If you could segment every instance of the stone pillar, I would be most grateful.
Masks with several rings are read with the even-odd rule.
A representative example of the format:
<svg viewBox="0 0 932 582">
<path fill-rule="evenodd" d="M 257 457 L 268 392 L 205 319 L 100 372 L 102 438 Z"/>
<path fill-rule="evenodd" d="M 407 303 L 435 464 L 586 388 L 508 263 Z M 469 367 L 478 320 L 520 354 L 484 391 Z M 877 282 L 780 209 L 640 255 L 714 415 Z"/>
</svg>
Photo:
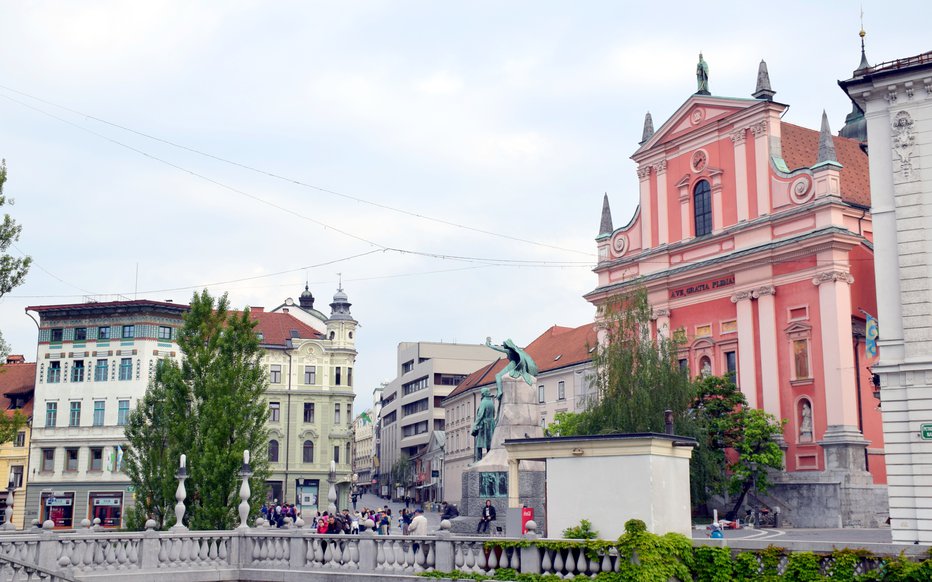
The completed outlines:
<svg viewBox="0 0 932 582">
<path fill-rule="evenodd" d="M 736 304 L 737 312 L 738 340 L 738 384 L 741 391 L 745 396 L 750 407 L 758 409 L 756 378 L 756 352 L 753 313 L 751 302 L 752 291 L 740 291 L 731 296 L 731 301 Z"/>
<path fill-rule="evenodd" d="M 667 160 L 662 160 L 653 167 L 657 175 L 656 186 L 657 212 L 658 218 L 658 245 L 666 245 L 669 241 L 669 228 L 667 178 L 666 170 L 667 168 Z"/>
<path fill-rule="evenodd" d="M 782 417 L 781 410 L 777 352 L 778 354 L 776 323 L 775 298 L 776 288 L 772 286 L 764 286 L 754 291 L 752 295 L 758 299 L 758 326 L 760 342 L 760 354 L 763 400 L 762 404 L 764 411 L 779 419 Z"/>
<path fill-rule="evenodd" d="M 521 507 L 519 495 L 519 461 L 514 459 L 508 458 L 508 508 L 519 508 Z"/>
<path fill-rule="evenodd" d="M 771 210 L 770 205 L 770 194 L 769 173 L 764 169 L 769 168 L 769 151 L 767 133 L 767 121 L 761 121 L 750 128 L 754 136 L 755 154 L 755 167 L 759 169 L 756 173 L 756 192 L 758 216 L 769 214 Z"/>
<path fill-rule="evenodd" d="M 835 270 L 817 274 L 812 283 L 819 287 L 819 297 L 823 368 L 827 407 L 827 427 L 822 440 L 818 443 L 823 446 L 827 470 L 839 469 L 848 472 L 864 471 L 864 449 L 868 444 L 858 428 L 856 391 L 851 334 L 851 302 L 849 285 L 855 281 L 847 271 Z"/>
<path fill-rule="evenodd" d="M 375 525 L 372 520 L 367 520 L 368 523 L 366 531 L 359 533 L 359 541 L 358 545 L 359 555 L 359 573 L 374 573 L 377 565 L 377 551 L 375 537 L 376 535 L 374 529 Z M 438 559 L 437 566 L 439 567 L 440 563 Z"/>
<path fill-rule="evenodd" d="M 747 173 L 747 161 L 746 142 L 747 128 L 736 131 L 731 137 L 734 145 L 735 179 L 736 195 L 737 218 L 739 222 L 748 220 L 749 216 L 749 207 Z"/>
<path fill-rule="evenodd" d="M 160 537 L 159 532 L 155 530 L 156 522 L 153 520 L 148 520 L 145 525 L 146 528 L 139 546 L 139 566 L 141 570 L 154 570 L 158 567 L 159 561 L 158 555 L 160 550 Z"/>
<path fill-rule="evenodd" d="M 653 316 L 656 322 L 657 331 L 658 337 L 671 338 L 670 327 L 670 322 L 671 310 L 668 308 L 661 308 L 653 310 Z"/>
<path fill-rule="evenodd" d="M 533 542 L 539 538 L 536 532 L 536 522 L 532 521 L 527 523 L 528 532 L 523 536 L 525 540 L 532 542 L 528 547 L 516 548 L 520 553 L 520 573 L 525 574 L 541 574 L 541 561 L 539 549 Z"/>
<path fill-rule="evenodd" d="M 440 529 L 436 534 L 435 551 L 435 570 L 441 572 L 449 572 L 455 569 L 455 564 L 454 545 L 451 539 L 451 533 L 449 529 L 449 523 L 445 520 L 441 522 Z"/>
<path fill-rule="evenodd" d="M 642 248 L 647 249 L 652 247 L 652 213 L 650 180 L 651 166 L 638 167 L 637 174 L 639 179 L 640 195 L 639 201 L 640 205 L 641 234 L 642 242 Z"/>
</svg>

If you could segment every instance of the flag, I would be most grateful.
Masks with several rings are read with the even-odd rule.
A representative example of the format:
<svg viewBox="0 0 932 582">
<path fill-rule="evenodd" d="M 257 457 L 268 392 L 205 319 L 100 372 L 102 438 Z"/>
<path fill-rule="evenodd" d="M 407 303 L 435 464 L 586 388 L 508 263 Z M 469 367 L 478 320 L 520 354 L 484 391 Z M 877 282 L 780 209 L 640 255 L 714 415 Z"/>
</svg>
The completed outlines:
<svg viewBox="0 0 932 582">
<path fill-rule="evenodd" d="M 367 424 L 372 423 L 372 422 L 371 418 L 367 412 L 363 412 L 362 414 L 361 412 L 360 418 L 365 426 L 366 423 Z"/>
<path fill-rule="evenodd" d="M 108 450 L 107 455 L 106 470 L 112 472 L 113 470 L 113 452 L 112 450 Z"/>
<path fill-rule="evenodd" d="M 866 314 L 865 341 L 867 355 L 871 357 L 876 357 L 878 352 L 877 340 L 879 337 L 878 321 L 874 317 L 869 314 Z"/>
<path fill-rule="evenodd" d="M 121 470 L 123 460 L 124 452 L 121 446 L 118 445 L 116 449 L 117 452 L 116 457 L 116 470 L 119 471 Z"/>
</svg>

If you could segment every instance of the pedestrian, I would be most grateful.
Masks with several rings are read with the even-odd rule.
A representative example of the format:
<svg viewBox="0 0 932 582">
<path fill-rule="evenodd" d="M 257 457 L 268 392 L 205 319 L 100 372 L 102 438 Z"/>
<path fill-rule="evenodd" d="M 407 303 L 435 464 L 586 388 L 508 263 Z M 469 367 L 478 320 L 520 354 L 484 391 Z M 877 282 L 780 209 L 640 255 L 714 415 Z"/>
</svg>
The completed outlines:
<svg viewBox="0 0 932 582">
<path fill-rule="evenodd" d="M 354 493 L 354 494 L 351 495 L 351 500 L 353 507 L 354 512 L 357 508 L 358 495 Z"/>
<path fill-rule="evenodd" d="M 409 508 L 410 504 L 410 497 L 406 495 L 404 498 L 405 507 L 406 509 Z"/>
<path fill-rule="evenodd" d="M 477 533 L 488 533 L 489 529 L 490 523 L 496 519 L 496 511 L 490 500 L 487 499 L 481 513 L 481 518 L 477 528 Z"/>
<path fill-rule="evenodd" d="M 360 534 L 360 515 L 358 512 L 354 511 L 351 517 L 351 521 L 350 534 Z"/>
<path fill-rule="evenodd" d="M 458 508 L 453 504 L 447 504 L 441 516 L 441 520 L 449 520 L 459 516 Z"/>
</svg>

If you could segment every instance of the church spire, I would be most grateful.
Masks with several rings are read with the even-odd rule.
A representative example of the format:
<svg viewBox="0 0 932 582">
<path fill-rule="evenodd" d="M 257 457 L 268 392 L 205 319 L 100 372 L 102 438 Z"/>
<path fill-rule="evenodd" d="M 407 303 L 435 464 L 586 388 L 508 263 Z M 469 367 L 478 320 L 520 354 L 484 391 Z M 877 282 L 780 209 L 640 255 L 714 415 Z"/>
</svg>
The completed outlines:
<svg viewBox="0 0 932 582">
<path fill-rule="evenodd" d="M 607 193 L 604 194 L 599 232 L 599 236 L 609 235 L 614 231 L 612 218 Z"/>
<path fill-rule="evenodd" d="M 766 62 L 762 59 L 759 65 L 759 69 L 757 77 L 756 89 L 752 96 L 757 99 L 772 101 L 773 97 L 776 93 L 772 89 Z"/>
<path fill-rule="evenodd" d="M 818 156 L 816 166 L 827 164 L 840 165 L 837 160 L 836 153 L 827 115 L 823 109 L 820 135 L 819 139 Z"/>
<path fill-rule="evenodd" d="M 653 124 L 652 117 L 649 111 L 648 111 L 645 116 L 642 134 L 642 138 L 638 145 L 643 144 L 651 138 L 654 133 L 654 129 Z"/>
<path fill-rule="evenodd" d="M 861 59 L 857 69 L 856 69 L 855 73 L 862 70 L 867 69 L 871 66 L 867 60 L 866 56 L 865 47 L 865 41 L 864 39 L 866 35 L 863 24 L 863 7 L 860 14 L 861 23 L 861 27 L 859 33 L 861 45 Z"/>
</svg>

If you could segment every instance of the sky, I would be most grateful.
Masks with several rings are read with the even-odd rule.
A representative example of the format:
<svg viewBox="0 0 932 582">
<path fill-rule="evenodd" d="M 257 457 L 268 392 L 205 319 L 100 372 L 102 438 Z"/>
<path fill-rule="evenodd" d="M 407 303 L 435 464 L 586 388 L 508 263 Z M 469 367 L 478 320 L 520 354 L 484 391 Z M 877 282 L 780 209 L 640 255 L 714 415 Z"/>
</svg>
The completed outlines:
<svg viewBox="0 0 932 582">
<path fill-rule="evenodd" d="M 595 287 L 595 242 L 604 192 L 608 194 L 616 227 L 628 222 L 636 208 L 638 183 L 631 157 L 640 139 L 645 112 L 650 111 L 657 129 L 696 90 L 695 65 L 700 49 L 709 65 L 713 95 L 750 97 L 761 58 L 766 59 L 777 101 L 791 105 L 784 120 L 817 130 L 823 108 L 837 132 L 851 103 L 837 85 L 859 64 L 860 2 L 850 1 L 721 2 L 391 1 L 321 2 L 201 1 L 0 1 L 0 154 L 9 164 L 5 193 L 16 205 L 4 207 L 24 228 L 12 255 L 28 254 L 35 262 L 24 284 L 0 299 L 0 329 L 13 351 L 35 361 L 37 326 L 23 313 L 27 306 L 129 298 L 188 301 L 196 288 L 228 294 L 233 305 L 274 307 L 300 294 L 306 281 L 325 314 L 341 278 L 357 321 L 356 412 L 371 404 L 373 388 L 397 375 L 396 347 L 402 341 L 483 342 L 487 336 L 526 345 L 553 324 L 576 327 L 592 320 L 595 311 L 581 296 Z M 928 51 L 932 4 L 918 0 L 889 4 L 867 0 L 863 4 L 868 60 L 873 64 Z"/>
</svg>

